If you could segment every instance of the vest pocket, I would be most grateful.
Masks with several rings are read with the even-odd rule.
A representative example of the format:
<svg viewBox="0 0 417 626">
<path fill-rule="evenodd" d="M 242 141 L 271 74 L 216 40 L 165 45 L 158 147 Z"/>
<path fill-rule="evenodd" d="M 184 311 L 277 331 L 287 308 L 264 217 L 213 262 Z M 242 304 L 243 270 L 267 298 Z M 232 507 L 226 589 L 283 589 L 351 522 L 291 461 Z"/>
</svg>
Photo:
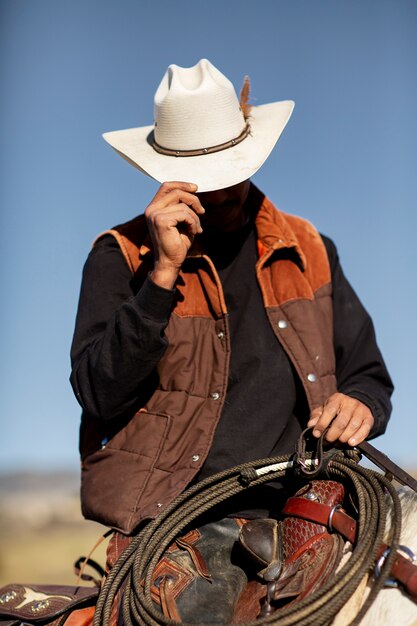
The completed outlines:
<svg viewBox="0 0 417 626">
<path fill-rule="evenodd" d="M 129 423 L 107 442 L 103 442 L 103 448 L 85 457 L 82 464 L 81 491 L 82 512 L 84 516 L 126 533 L 133 532 L 132 519 L 138 519 L 137 509 L 140 499 L 164 445 L 169 429 L 171 417 L 164 414 L 151 413 L 141 410 L 129 422 Z"/>
</svg>

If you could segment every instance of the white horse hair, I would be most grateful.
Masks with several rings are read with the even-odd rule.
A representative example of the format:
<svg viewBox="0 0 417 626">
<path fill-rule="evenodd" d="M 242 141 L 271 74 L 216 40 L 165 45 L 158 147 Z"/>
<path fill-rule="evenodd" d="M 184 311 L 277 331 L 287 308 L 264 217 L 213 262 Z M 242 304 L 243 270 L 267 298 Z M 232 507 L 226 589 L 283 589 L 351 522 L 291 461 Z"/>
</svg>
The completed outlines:
<svg viewBox="0 0 417 626">
<path fill-rule="evenodd" d="M 417 626 L 417 602 L 413 600 L 400 588 L 384 588 L 379 594 L 361 621 L 359 626 Z M 417 493 L 406 487 L 401 487 L 398 491 L 402 512 L 402 527 L 400 544 L 409 547 L 417 556 Z M 333 622 L 333 626 L 346 626 L 352 622 L 369 593 L 366 577 L 359 585 L 354 595 L 341 611 Z M 389 544 L 392 513 L 391 506 L 387 519 L 387 525 L 384 541 Z"/>
</svg>

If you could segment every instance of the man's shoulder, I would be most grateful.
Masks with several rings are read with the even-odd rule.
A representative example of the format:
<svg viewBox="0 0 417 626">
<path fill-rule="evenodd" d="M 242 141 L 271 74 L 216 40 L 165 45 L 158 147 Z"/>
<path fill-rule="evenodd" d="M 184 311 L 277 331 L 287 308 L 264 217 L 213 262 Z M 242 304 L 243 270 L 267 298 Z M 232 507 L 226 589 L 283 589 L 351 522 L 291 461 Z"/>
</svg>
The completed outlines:
<svg viewBox="0 0 417 626">
<path fill-rule="evenodd" d="M 319 239 L 326 249 L 329 256 L 332 257 L 337 256 L 337 249 L 335 243 L 331 238 L 319 231 L 315 225 L 308 219 L 293 213 L 288 213 L 279 209 L 271 202 L 274 213 L 279 214 L 280 218 L 288 224 L 296 235 L 311 235 Z"/>
<path fill-rule="evenodd" d="M 143 245 L 150 245 L 149 235 L 145 216 L 141 214 L 130 220 L 105 231 L 100 234 L 94 241 L 93 246 L 94 247 L 105 239 L 112 237 L 117 243 L 130 269 L 133 273 L 137 270 L 139 262 L 139 253 Z"/>
<path fill-rule="evenodd" d="M 293 234 L 297 236 L 298 234 L 302 236 L 308 234 L 317 236 L 318 232 L 315 226 L 307 219 L 293 213 L 288 213 L 282 210 L 267 196 L 252 183 L 251 192 L 254 203 L 259 206 L 260 212 L 257 214 L 262 216 L 268 222 L 290 236 Z"/>
<path fill-rule="evenodd" d="M 121 237 L 127 239 L 132 243 L 141 246 L 148 233 L 145 215 L 141 214 L 128 221 L 117 225 L 99 234 L 95 240 L 93 245 L 95 245 L 104 237 L 111 235 L 117 240 Z"/>
<path fill-rule="evenodd" d="M 282 232 L 288 242 L 292 240 L 302 245 L 311 244 L 314 242 L 318 245 L 322 245 L 323 241 L 318 229 L 307 219 L 293 213 L 288 213 L 279 209 L 271 202 L 269 202 L 269 214 L 271 222 Z"/>
<path fill-rule="evenodd" d="M 330 266 L 333 272 L 334 267 L 338 262 L 338 254 L 336 246 L 332 239 L 320 232 L 308 219 L 295 215 L 281 212 L 281 214 L 288 223 L 293 231 L 299 243 L 305 248 L 305 244 L 310 245 L 313 243 L 326 251 L 326 253 Z"/>
<path fill-rule="evenodd" d="M 288 213 L 276 208 L 275 209 L 288 224 L 294 232 L 296 234 L 310 234 L 315 236 L 319 234 L 318 230 L 311 221 L 303 217 L 293 213 Z"/>
</svg>

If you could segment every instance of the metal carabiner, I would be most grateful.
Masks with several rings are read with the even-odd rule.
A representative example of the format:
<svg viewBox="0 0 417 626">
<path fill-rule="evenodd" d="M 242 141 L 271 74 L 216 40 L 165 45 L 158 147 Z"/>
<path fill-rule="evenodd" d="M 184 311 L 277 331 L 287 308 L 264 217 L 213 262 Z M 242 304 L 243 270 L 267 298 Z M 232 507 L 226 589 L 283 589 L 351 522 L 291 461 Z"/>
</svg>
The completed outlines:
<svg viewBox="0 0 417 626">
<path fill-rule="evenodd" d="M 375 575 L 378 579 L 381 574 L 381 571 L 387 557 L 391 551 L 391 547 L 387 547 L 381 556 L 378 560 L 375 565 Z M 417 557 L 415 553 L 407 546 L 403 545 L 398 545 L 397 551 L 404 553 L 406 557 L 408 557 L 412 564 L 417 561 Z M 389 577 L 385 582 L 384 586 L 390 588 L 396 588 L 399 586 L 397 581 Z"/>
<path fill-rule="evenodd" d="M 306 428 L 300 435 L 296 447 L 296 451 L 294 459 L 294 464 L 298 465 L 302 473 L 307 476 L 312 477 L 316 476 L 321 471 L 323 462 L 323 442 L 326 431 L 325 430 L 318 439 L 311 437 L 316 443 L 315 447 L 312 451 L 312 457 L 308 459 L 306 454 L 307 444 L 307 440 L 309 440 L 314 428 Z"/>
</svg>

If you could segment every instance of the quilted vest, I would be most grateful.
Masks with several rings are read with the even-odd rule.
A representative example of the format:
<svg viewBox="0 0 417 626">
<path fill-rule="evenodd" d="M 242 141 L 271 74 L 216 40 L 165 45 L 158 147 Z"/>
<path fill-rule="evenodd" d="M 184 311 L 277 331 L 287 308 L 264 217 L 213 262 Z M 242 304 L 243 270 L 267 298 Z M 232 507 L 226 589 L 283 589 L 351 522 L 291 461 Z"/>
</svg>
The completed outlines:
<svg viewBox="0 0 417 626">
<path fill-rule="evenodd" d="M 227 310 L 220 280 L 212 261 L 194 244 L 183 265 L 176 285 L 177 297 L 166 331 L 169 346 L 157 368 L 158 382 L 148 402 L 126 423 L 113 425 L 111 434 L 104 435 L 107 426 L 87 418 L 81 443 L 82 467 L 82 508 L 84 516 L 112 527 L 126 534 L 131 534 L 142 520 L 155 517 L 192 481 L 206 459 L 222 409 L 227 390 L 230 350 Z M 250 199 L 259 206 L 255 223 L 258 243 L 258 258 L 256 273 L 268 318 L 274 332 L 296 369 L 304 388 L 310 409 L 323 403 L 336 389 L 332 310 L 331 274 L 325 247 L 319 234 L 308 221 L 278 211 L 262 193 L 252 185 Z M 153 266 L 152 250 L 145 219 L 142 215 L 105 233 L 115 237 L 135 280 L 140 284 Z M 99 446 L 105 435 L 109 442 L 104 446 Z"/>
</svg>

